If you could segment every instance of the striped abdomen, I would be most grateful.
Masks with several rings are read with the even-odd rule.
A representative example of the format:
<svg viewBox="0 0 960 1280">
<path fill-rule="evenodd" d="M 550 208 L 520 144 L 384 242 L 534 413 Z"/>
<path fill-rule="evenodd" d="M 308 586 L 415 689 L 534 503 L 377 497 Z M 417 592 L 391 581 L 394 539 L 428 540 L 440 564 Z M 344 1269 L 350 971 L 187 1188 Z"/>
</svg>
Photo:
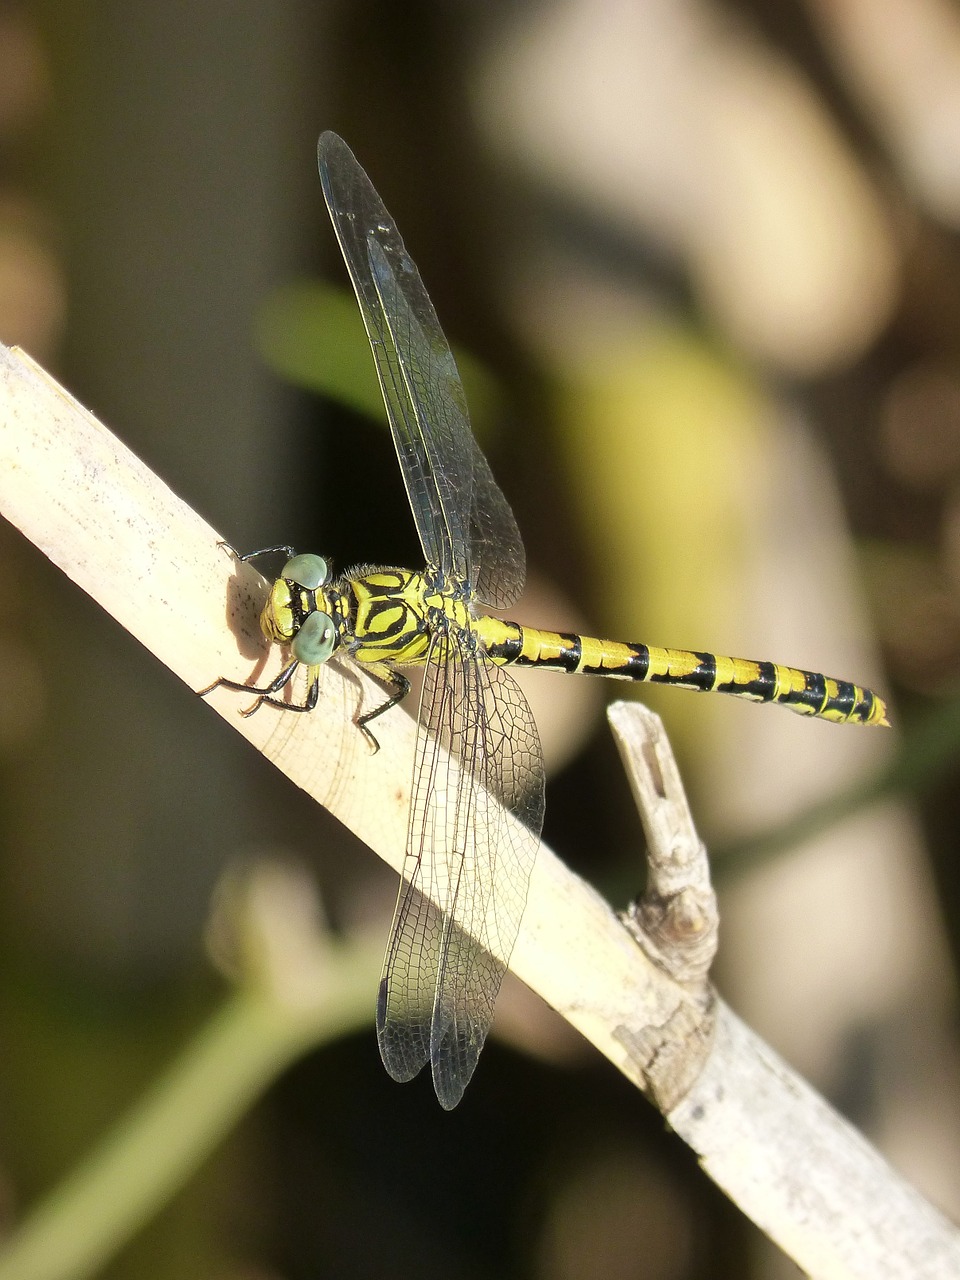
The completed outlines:
<svg viewBox="0 0 960 1280">
<path fill-rule="evenodd" d="M 767 662 L 727 657 L 708 653 L 615 642 L 571 634 L 542 631 L 488 616 L 474 622 L 488 656 L 499 665 L 514 665 L 672 685 L 707 692 L 720 692 L 761 702 L 776 702 L 798 713 L 841 723 L 887 724 L 885 703 L 870 690 L 816 673 Z"/>
</svg>

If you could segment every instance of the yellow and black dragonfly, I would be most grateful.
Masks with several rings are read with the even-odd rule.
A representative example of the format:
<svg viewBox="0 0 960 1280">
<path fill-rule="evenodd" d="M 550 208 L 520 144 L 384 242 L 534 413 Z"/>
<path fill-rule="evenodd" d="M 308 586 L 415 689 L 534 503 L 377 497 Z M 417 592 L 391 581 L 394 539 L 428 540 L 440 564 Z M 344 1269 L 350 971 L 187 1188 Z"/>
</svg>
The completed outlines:
<svg viewBox="0 0 960 1280">
<path fill-rule="evenodd" d="M 318 161 L 323 193 L 356 294 L 374 357 L 394 443 L 426 563 L 424 570 L 358 568 L 336 578 L 324 558 L 275 546 L 242 559 L 283 550 L 287 559 L 260 618 L 267 639 L 290 647 L 291 659 L 271 685 L 259 688 L 221 679 L 218 684 L 259 695 L 247 715 L 266 703 L 285 710 L 310 712 L 318 701 L 320 667 L 337 653 L 362 664 L 391 687 L 390 697 L 357 721 L 375 748 L 370 723 L 403 698 L 410 688 L 402 667 L 424 667 L 404 870 L 379 992 L 377 1026 L 382 1059 L 392 1078 L 409 1081 L 429 1061 L 438 1100 L 445 1109 L 456 1106 L 476 1066 L 522 917 L 542 824 L 545 778 L 539 736 L 528 702 L 506 667 L 513 665 L 666 684 L 782 704 L 797 712 L 842 723 L 887 724 L 884 704 L 870 689 L 776 664 L 536 630 L 483 613 L 484 606 L 503 611 L 517 600 L 525 578 L 525 554 L 515 519 L 473 437 L 458 368 L 417 269 L 374 187 L 343 140 L 328 131 L 318 141 Z M 306 668 L 306 694 L 299 704 L 281 694 L 300 666 Z"/>
</svg>

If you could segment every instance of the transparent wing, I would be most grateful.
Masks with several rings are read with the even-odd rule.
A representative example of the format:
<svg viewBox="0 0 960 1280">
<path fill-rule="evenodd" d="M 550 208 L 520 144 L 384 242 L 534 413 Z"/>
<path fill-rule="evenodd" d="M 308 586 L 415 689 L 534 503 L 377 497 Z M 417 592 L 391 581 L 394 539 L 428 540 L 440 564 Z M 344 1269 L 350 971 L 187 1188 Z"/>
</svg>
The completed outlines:
<svg viewBox="0 0 960 1280">
<path fill-rule="evenodd" d="M 493 1016 L 495 1002 L 520 923 L 542 823 L 543 775 L 538 735 L 527 702 L 511 677 L 476 654 L 469 631 L 452 628 L 435 634 L 422 695 L 406 862 L 380 990 L 378 1032 L 384 1064 L 396 1080 L 410 1079 L 430 1060 L 438 1098 L 447 1109 L 456 1105 L 474 1069 Z M 473 438 L 458 370 L 420 276 L 378 195 L 344 142 L 329 132 L 318 141 L 318 161 L 325 198 L 355 290 L 375 360 L 404 481 L 427 563 L 486 604 L 504 608 L 518 596 L 524 577 L 524 553 L 514 518 Z"/>
<path fill-rule="evenodd" d="M 437 568 L 448 578 L 467 583 L 480 600 L 499 609 L 513 603 L 522 588 L 525 566 L 523 547 L 514 517 L 472 435 L 465 397 L 456 364 L 420 276 L 388 211 L 349 148 L 336 134 L 323 133 L 318 144 L 318 163 L 324 196 L 355 291 L 371 345 L 406 489 L 427 564 Z"/>
<path fill-rule="evenodd" d="M 544 779 L 538 732 L 524 695 L 508 672 L 471 655 L 468 632 L 437 635 L 426 671 L 416 755 L 406 863 L 380 988 L 378 1034 L 382 1057 L 389 1073 L 398 1080 L 410 1079 L 430 1060 L 437 1097 L 447 1110 L 456 1105 L 473 1072 L 493 1017 L 495 1002 L 520 925 L 542 824 Z"/>
</svg>

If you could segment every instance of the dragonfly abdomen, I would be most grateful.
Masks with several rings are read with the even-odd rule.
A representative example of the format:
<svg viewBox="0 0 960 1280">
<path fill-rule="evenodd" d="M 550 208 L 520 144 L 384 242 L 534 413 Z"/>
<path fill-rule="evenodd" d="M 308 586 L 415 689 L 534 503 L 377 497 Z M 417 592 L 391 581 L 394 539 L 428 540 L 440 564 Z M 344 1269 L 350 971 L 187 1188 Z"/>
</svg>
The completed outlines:
<svg viewBox="0 0 960 1280">
<path fill-rule="evenodd" d="M 700 652 L 604 640 L 575 634 L 543 631 L 488 617 L 476 621 L 488 656 L 496 663 L 670 685 L 706 692 L 721 692 L 759 702 L 776 702 L 797 713 L 841 723 L 887 724 L 884 701 L 871 691 L 846 681 L 766 661 L 756 661 Z"/>
</svg>

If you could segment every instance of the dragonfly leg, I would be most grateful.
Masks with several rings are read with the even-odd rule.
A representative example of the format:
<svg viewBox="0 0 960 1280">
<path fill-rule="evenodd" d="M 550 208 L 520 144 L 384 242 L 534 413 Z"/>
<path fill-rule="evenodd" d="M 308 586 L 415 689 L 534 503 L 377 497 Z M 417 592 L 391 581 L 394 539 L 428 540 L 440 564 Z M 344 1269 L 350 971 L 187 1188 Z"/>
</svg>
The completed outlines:
<svg viewBox="0 0 960 1280">
<path fill-rule="evenodd" d="M 259 549 L 255 551 L 244 554 L 239 553 L 229 542 L 222 540 L 217 544 L 224 548 L 237 562 L 244 563 L 250 562 L 262 556 L 283 552 L 287 561 L 295 555 L 295 549 L 287 544 L 283 544 Z"/>
<path fill-rule="evenodd" d="M 319 681 L 315 671 L 311 681 L 303 704 L 292 703 L 275 696 L 286 687 L 300 664 L 299 660 L 293 659 L 269 685 L 261 687 L 254 686 L 220 677 L 209 686 L 199 692 L 199 696 L 206 697 L 215 689 L 222 687 L 239 692 L 251 692 L 258 695 L 256 701 L 249 707 L 240 712 L 242 717 L 247 718 L 252 715 L 265 703 L 275 706 L 282 710 L 301 712 L 309 712 L 316 708 L 319 692 Z"/>
<path fill-rule="evenodd" d="M 295 549 L 287 544 L 281 544 L 279 545 L 263 548 L 241 555 L 237 555 L 237 559 L 241 562 L 245 563 L 266 555 L 276 554 L 282 552 L 287 560 L 291 559 L 295 554 Z"/>
<path fill-rule="evenodd" d="M 356 724 L 372 747 L 374 753 L 379 752 L 379 742 L 368 726 L 370 722 L 403 701 L 410 691 L 410 681 L 399 672 L 385 664 L 379 664 L 371 670 L 378 677 L 393 685 L 394 693 L 380 705 L 358 717 Z"/>
</svg>

